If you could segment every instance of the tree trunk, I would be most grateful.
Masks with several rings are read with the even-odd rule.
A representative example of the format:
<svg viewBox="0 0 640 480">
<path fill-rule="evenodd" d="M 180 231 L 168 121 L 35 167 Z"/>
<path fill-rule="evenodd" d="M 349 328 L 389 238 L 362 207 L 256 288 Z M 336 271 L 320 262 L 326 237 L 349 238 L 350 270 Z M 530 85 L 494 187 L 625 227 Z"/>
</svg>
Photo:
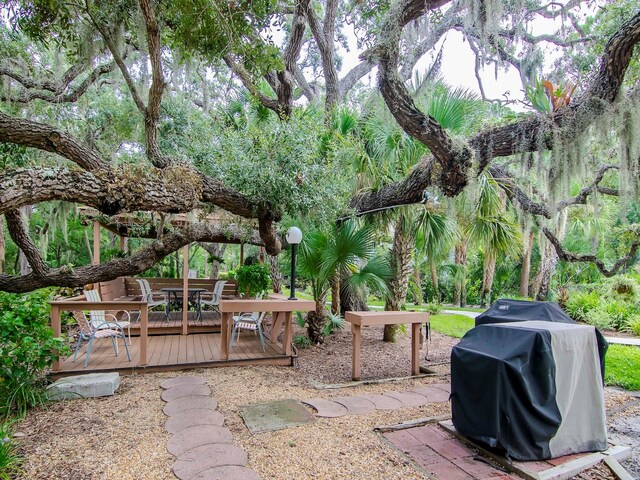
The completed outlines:
<svg viewBox="0 0 640 480">
<path fill-rule="evenodd" d="M 520 297 L 529 297 L 529 289 L 531 262 L 531 258 L 533 249 L 534 237 L 534 231 L 529 230 L 527 235 L 525 231 L 525 241 L 520 280 Z"/>
<path fill-rule="evenodd" d="M 0 274 L 5 273 L 5 248 L 4 225 L 4 215 L 0 219 Z"/>
<path fill-rule="evenodd" d="M 454 293 L 453 302 L 455 306 L 462 307 L 466 307 L 466 275 L 464 272 L 466 266 L 467 252 L 467 244 L 464 242 L 460 242 L 455 247 L 455 262 L 456 268 L 461 270 L 455 274 L 457 278 L 454 284 Z"/>
<path fill-rule="evenodd" d="M 340 306 L 341 310 L 340 313 L 343 317 L 346 311 L 369 311 L 369 309 L 366 300 L 360 297 L 351 289 L 340 287 Z M 340 280 L 342 287 L 348 282 L 349 272 L 345 270 L 346 271 L 341 272 L 341 276 Z"/>
<path fill-rule="evenodd" d="M 326 324 L 326 310 L 324 306 L 327 297 L 324 294 L 322 297 L 316 300 L 315 310 L 308 312 L 306 320 L 307 324 L 307 333 L 310 340 L 313 344 L 322 344 L 324 341 L 323 330 Z"/>
<path fill-rule="evenodd" d="M 491 293 L 495 275 L 496 259 L 495 253 L 492 251 L 485 252 L 483 276 L 480 299 L 481 306 L 486 306 L 491 304 Z"/>
<path fill-rule="evenodd" d="M 200 245 L 208 253 L 213 257 L 222 258 L 224 254 L 228 244 L 222 243 L 207 243 L 201 242 Z M 208 278 L 215 279 L 219 278 L 219 274 L 221 262 L 215 258 L 213 258 L 211 264 L 212 264 L 211 271 Z"/>
<path fill-rule="evenodd" d="M 392 277 L 389 282 L 389 287 L 390 295 L 386 302 L 385 307 L 385 311 L 397 311 L 401 310 L 405 303 L 408 289 L 408 284 L 411 273 L 411 256 L 414 239 L 408 231 L 405 231 L 404 224 L 404 219 L 401 218 L 396 222 L 393 245 L 391 253 L 391 265 Z M 386 325 L 384 329 L 383 341 L 388 342 L 395 342 L 400 325 Z"/>
<path fill-rule="evenodd" d="M 534 280 L 532 296 L 539 301 L 543 301 L 547 299 L 549 292 L 551 279 L 555 273 L 559 259 L 555 248 L 551 242 L 549 242 L 545 235 L 541 233 L 540 241 L 541 249 L 541 259 L 539 267 Z M 560 213 L 556 230 L 556 236 L 561 242 L 566 232 L 567 208 Z"/>
<path fill-rule="evenodd" d="M 341 310 L 341 300 L 340 295 L 341 285 L 340 276 L 340 272 L 336 270 L 332 276 L 330 281 L 331 285 L 332 296 L 331 309 L 331 313 L 335 315 L 339 315 Z"/>
<path fill-rule="evenodd" d="M 270 269 L 270 274 L 272 286 L 274 293 L 281 293 L 282 291 L 283 276 L 282 275 L 279 268 L 279 261 L 278 256 L 266 255 L 266 256 Z"/>
<path fill-rule="evenodd" d="M 422 304 L 424 300 L 423 292 L 422 287 L 422 280 L 419 268 L 414 264 L 413 274 L 413 278 L 415 285 L 416 293 L 417 297 L 414 299 L 416 305 Z"/>
<path fill-rule="evenodd" d="M 19 263 L 20 275 L 28 275 L 32 270 L 31 266 L 28 261 L 23 251 L 19 248 Z M 20 213 L 23 218 L 24 223 L 28 232 L 29 229 L 29 223 L 31 216 L 33 208 L 31 205 L 27 205 L 20 208 Z"/>
<path fill-rule="evenodd" d="M 433 293 L 432 301 L 439 304 L 441 301 L 439 289 L 439 282 L 436 264 L 429 259 L 429 264 Z"/>
</svg>

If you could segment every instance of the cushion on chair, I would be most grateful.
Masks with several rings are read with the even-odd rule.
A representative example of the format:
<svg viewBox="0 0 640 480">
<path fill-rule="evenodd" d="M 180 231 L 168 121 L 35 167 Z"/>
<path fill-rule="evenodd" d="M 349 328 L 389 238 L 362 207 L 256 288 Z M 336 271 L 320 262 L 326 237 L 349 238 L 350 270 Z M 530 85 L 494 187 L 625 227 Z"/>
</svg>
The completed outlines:
<svg viewBox="0 0 640 480">
<path fill-rule="evenodd" d="M 252 322 L 239 322 L 236 324 L 238 328 L 250 330 L 257 330 L 257 324 Z"/>
<path fill-rule="evenodd" d="M 122 335 L 119 331 L 110 329 L 100 329 L 100 330 L 95 331 L 94 338 L 106 338 L 116 336 L 120 336 Z"/>
</svg>

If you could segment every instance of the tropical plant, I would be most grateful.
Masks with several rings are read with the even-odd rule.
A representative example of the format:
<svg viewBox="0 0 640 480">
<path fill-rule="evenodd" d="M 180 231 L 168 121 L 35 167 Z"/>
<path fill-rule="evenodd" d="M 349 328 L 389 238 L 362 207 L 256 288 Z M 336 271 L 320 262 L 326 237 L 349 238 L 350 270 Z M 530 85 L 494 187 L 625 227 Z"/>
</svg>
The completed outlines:
<svg viewBox="0 0 640 480">
<path fill-rule="evenodd" d="M 243 265 L 235 270 L 234 277 L 236 279 L 239 293 L 244 294 L 245 297 L 255 297 L 265 293 L 271 285 L 271 280 L 269 267 L 264 264 L 256 264 L 252 265 Z"/>
<path fill-rule="evenodd" d="M 22 460 L 18 452 L 18 448 L 13 438 L 13 422 L 7 420 L 0 424 L 0 480 L 11 480 L 19 477 L 23 472 L 22 467 L 21 469 Z"/>
<path fill-rule="evenodd" d="M 565 308 L 569 316 L 576 321 L 585 321 L 588 313 L 599 306 L 600 300 L 600 294 L 594 291 L 592 292 L 576 292 L 570 295 L 566 304 Z"/>
<path fill-rule="evenodd" d="M 54 338 L 53 331 L 49 324 L 49 290 L 40 290 L 27 295 L 17 295 L 0 292 L 0 415 L 16 414 L 24 415 L 28 408 L 38 405 L 45 401 L 44 382 L 44 372 L 57 357 L 56 351 L 65 353 L 66 349 L 62 338 Z"/>
</svg>

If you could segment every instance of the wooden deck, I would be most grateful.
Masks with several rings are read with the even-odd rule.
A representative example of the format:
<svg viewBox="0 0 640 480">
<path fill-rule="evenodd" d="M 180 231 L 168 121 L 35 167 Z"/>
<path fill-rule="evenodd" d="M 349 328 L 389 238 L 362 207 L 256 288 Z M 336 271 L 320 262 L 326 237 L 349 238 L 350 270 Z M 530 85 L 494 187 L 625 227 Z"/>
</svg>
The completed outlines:
<svg viewBox="0 0 640 480">
<path fill-rule="evenodd" d="M 148 335 L 157 335 L 178 334 L 182 332 L 182 311 L 177 311 L 171 312 L 169 319 L 165 319 L 164 312 L 156 311 L 149 312 Z M 188 314 L 188 333 L 220 333 L 221 325 L 221 317 L 219 313 L 214 311 L 204 311 L 202 320 L 196 320 L 196 313 L 191 311 Z M 140 323 L 136 318 L 136 313 L 133 316 L 134 321 L 131 326 L 131 332 L 132 336 L 139 335 Z"/>
<path fill-rule="evenodd" d="M 220 350 L 220 333 L 214 333 L 179 335 L 157 335 L 149 336 L 147 353 L 148 363 L 146 367 L 139 367 L 140 341 L 139 337 L 133 337 L 130 348 L 131 362 L 128 361 L 123 345 L 119 342 L 119 354 L 116 358 L 110 339 L 97 340 L 91 353 L 87 368 L 83 368 L 86 351 L 86 343 L 81 349 L 75 362 L 72 362 L 73 355 L 62 360 L 60 371 L 52 372 L 54 378 L 73 374 L 109 371 L 117 371 L 123 374 L 186 369 L 190 368 L 252 364 L 292 365 L 292 356 L 286 356 L 281 345 L 266 340 L 265 352 L 262 352 L 258 336 L 250 332 L 243 332 L 240 336 L 240 341 L 234 345 L 227 360 L 222 360 Z"/>
</svg>

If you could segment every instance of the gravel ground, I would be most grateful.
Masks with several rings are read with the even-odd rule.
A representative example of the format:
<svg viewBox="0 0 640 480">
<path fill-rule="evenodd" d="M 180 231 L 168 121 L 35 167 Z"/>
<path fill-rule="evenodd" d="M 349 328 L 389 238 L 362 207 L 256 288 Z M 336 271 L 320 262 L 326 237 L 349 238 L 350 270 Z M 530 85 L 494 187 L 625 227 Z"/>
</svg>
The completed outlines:
<svg viewBox="0 0 640 480">
<path fill-rule="evenodd" d="M 21 450 L 25 458 L 25 479 L 172 479 L 171 466 L 175 459 L 166 452 L 167 434 L 163 428 L 166 418 L 162 411 L 160 382 L 178 375 L 199 375 L 206 379 L 233 435 L 233 442 L 248 451 L 249 464 L 264 480 L 323 479 L 422 479 L 427 478 L 401 455 L 373 432 L 373 427 L 450 413 L 448 404 L 433 404 L 418 408 L 376 412 L 366 415 L 328 419 L 318 418 L 313 424 L 252 436 L 245 427 L 239 414 L 239 406 L 290 398 L 299 400 L 316 397 L 350 396 L 381 393 L 391 390 L 404 390 L 433 382 L 448 381 L 448 375 L 331 389 L 313 388 L 313 382 L 330 383 L 349 382 L 351 369 L 351 337 L 349 332 L 339 332 L 328 339 L 325 345 L 301 350 L 296 368 L 264 366 L 217 368 L 122 377 L 121 387 L 112 398 L 64 401 L 30 413 L 18 428 L 25 435 L 21 440 Z M 363 330 L 362 361 L 363 378 L 377 379 L 410 375 L 410 335 L 403 335 L 395 346 L 379 342 L 383 330 L 371 327 Z M 429 347 L 429 362 L 423 360 L 424 366 L 448 361 L 450 349 L 458 341 L 435 333 Z M 623 393 L 606 390 L 607 409 L 623 409 L 614 419 L 626 418 L 625 404 L 635 399 Z M 610 479 L 604 468 L 579 477 L 585 479 Z M 446 363 L 438 368 L 448 374 Z"/>
</svg>

